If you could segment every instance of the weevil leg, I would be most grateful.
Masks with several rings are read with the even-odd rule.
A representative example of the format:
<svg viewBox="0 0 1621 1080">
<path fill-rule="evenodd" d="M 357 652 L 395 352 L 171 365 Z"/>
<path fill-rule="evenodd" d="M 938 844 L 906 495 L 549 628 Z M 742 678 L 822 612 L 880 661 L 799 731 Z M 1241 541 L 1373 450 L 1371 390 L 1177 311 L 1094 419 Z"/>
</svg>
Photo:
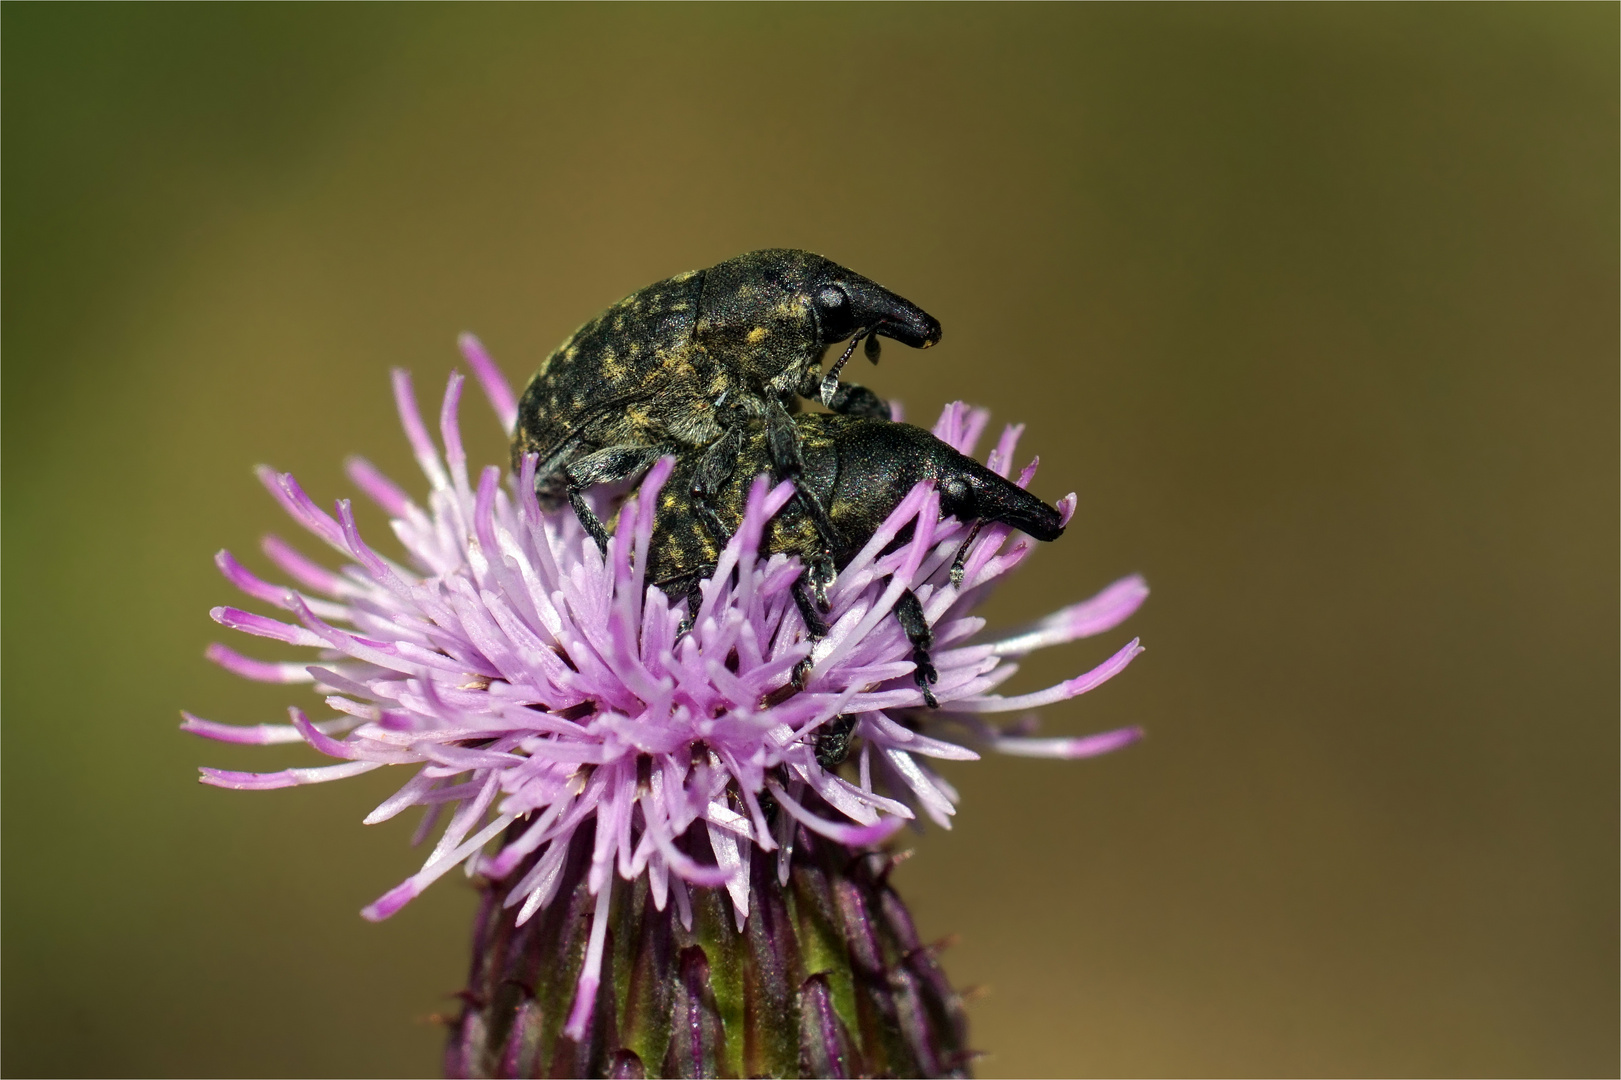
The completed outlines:
<svg viewBox="0 0 1621 1080">
<path fill-rule="evenodd" d="M 687 613 L 677 628 L 675 638 L 678 641 L 688 633 L 696 622 L 702 601 L 701 581 L 713 571 L 714 567 L 710 567 L 692 578 L 685 596 Z"/>
<path fill-rule="evenodd" d="M 838 373 L 861 338 L 857 337 L 825 376 L 814 368 L 807 372 L 798 392 L 800 397 L 818 400 L 833 412 L 844 415 L 891 420 L 893 415 L 886 402 L 866 387 L 853 383 L 843 383 L 838 380 Z M 867 341 L 877 340 L 868 336 Z"/>
<path fill-rule="evenodd" d="M 539 459 L 536 472 L 536 493 L 543 506 L 553 509 L 567 497 L 567 465 L 601 448 L 599 443 L 592 441 L 600 426 L 598 421 L 643 399 L 647 396 L 639 393 L 618 396 L 591 406 L 573 417 L 573 427 L 559 436 L 545 448 L 533 444 L 526 433 L 515 439 L 513 449 L 513 468 L 515 473 L 520 470 L 523 454 L 535 453 Z M 532 406 L 527 389 L 520 405 L 520 413 Z M 532 421 L 532 417 L 519 423 L 520 432 Z"/>
<path fill-rule="evenodd" d="M 933 645 L 932 632 L 920 602 L 912 591 L 907 588 L 895 605 L 894 611 L 913 648 L 914 678 L 927 706 L 932 709 L 939 708 L 939 704 L 929 686 L 939 678 L 930 660 L 929 651 Z"/>
<path fill-rule="evenodd" d="M 831 411 L 848 416 L 889 420 L 893 418 L 887 403 L 866 387 L 851 383 L 840 383 L 835 391 L 825 403 Z"/>
<path fill-rule="evenodd" d="M 606 554 L 610 538 L 604 524 L 585 500 L 583 496 L 583 489 L 575 486 L 571 483 L 568 490 L 568 497 L 580 524 L 596 543 L 600 551 Z"/>
<path fill-rule="evenodd" d="M 621 480 L 647 469 L 666 453 L 673 452 L 667 447 L 618 446 L 601 449 L 571 462 L 564 469 L 568 484 L 567 495 L 582 526 L 592 536 L 602 552 L 608 551 L 609 535 L 605 526 L 583 497 L 583 492 L 593 485 Z"/>
<path fill-rule="evenodd" d="M 780 402 L 773 402 L 766 416 L 767 442 L 773 468 L 779 478 L 793 481 L 796 486 L 796 498 L 814 525 L 825 551 L 835 551 L 839 545 L 839 535 L 819 497 L 799 484 L 804 468 L 801 447 L 801 437 L 789 414 Z"/>
<path fill-rule="evenodd" d="M 827 636 L 829 628 L 817 606 L 807 582 L 808 574 L 802 573 L 794 582 L 791 592 L 805 625 L 808 638 L 814 642 Z M 811 656 L 807 655 L 795 665 L 792 675 L 792 683 L 796 689 L 803 690 L 813 665 Z"/>
<path fill-rule="evenodd" d="M 830 553 L 824 551 L 804 558 L 810 590 L 820 611 L 827 612 L 830 608 L 827 590 L 837 576 L 833 558 Z"/>
<path fill-rule="evenodd" d="M 693 510 L 718 547 L 724 546 L 731 536 L 730 531 L 721 520 L 715 508 L 715 498 L 732 475 L 742 451 L 744 433 L 742 427 L 729 427 L 704 453 L 695 472 L 690 488 Z"/>
<path fill-rule="evenodd" d="M 793 597 L 804 621 L 808 637 L 812 640 L 819 640 L 825 637 L 829 630 L 828 624 L 814 601 L 806 581 L 806 575 L 801 574 L 795 581 L 791 589 Z"/>
</svg>

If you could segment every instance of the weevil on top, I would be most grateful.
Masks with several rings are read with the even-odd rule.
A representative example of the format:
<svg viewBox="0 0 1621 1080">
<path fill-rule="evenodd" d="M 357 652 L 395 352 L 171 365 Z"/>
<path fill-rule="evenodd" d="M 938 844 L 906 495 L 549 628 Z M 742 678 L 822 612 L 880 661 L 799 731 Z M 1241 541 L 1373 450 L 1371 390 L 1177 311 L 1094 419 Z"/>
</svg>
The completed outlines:
<svg viewBox="0 0 1621 1080">
<path fill-rule="evenodd" d="M 635 476 L 667 453 L 692 459 L 686 492 L 697 520 L 718 541 L 728 534 L 714 510 L 714 494 L 738 463 L 746 427 L 756 421 L 764 423 L 770 470 L 780 479 L 798 480 L 804 469 L 801 436 L 792 418 L 801 397 L 816 398 L 837 414 L 889 419 L 889 407 L 871 391 L 837 378 L 859 342 L 866 341 L 866 357 L 877 363 L 881 336 L 921 349 L 939 343 L 940 323 L 912 303 L 845 267 L 806 251 L 767 248 L 649 285 L 610 307 L 576 331 L 544 361 L 522 394 L 513 442 L 514 466 L 528 453 L 538 456 L 537 493 L 550 506 L 568 499 L 586 530 L 605 551 L 608 531 L 582 496 L 586 488 Z M 797 499 L 828 550 L 841 542 L 819 496 L 801 488 Z M 820 360 L 831 345 L 848 339 L 848 346 L 824 376 Z M 819 593 L 832 577 L 826 562 L 811 567 Z"/>
</svg>

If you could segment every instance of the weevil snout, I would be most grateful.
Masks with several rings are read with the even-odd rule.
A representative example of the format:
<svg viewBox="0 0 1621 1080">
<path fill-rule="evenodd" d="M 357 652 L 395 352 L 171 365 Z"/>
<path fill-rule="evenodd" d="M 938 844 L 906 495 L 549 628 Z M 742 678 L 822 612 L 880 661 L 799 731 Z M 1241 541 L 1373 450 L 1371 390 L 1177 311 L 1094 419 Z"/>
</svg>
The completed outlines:
<svg viewBox="0 0 1621 1080">
<path fill-rule="evenodd" d="M 893 339 L 914 348 L 927 348 L 939 342 L 942 330 L 939 322 L 916 305 L 870 280 L 829 262 L 824 266 L 828 273 L 815 283 L 812 292 L 817 312 L 823 346 L 858 335 L 876 335 Z"/>
<path fill-rule="evenodd" d="M 972 502 L 976 517 L 1010 525 L 1039 541 L 1050 542 L 1058 538 L 1064 531 L 1059 511 L 1024 489 L 985 468 L 965 476 L 972 491 Z"/>
<path fill-rule="evenodd" d="M 938 321 L 916 305 L 872 282 L 863 280 L 846 284 L 845 290 L 850 299 L 855 329 L 866 329 L 914 348 L 928 348 L 940 342 L 942 329 Z"/>
</svg>

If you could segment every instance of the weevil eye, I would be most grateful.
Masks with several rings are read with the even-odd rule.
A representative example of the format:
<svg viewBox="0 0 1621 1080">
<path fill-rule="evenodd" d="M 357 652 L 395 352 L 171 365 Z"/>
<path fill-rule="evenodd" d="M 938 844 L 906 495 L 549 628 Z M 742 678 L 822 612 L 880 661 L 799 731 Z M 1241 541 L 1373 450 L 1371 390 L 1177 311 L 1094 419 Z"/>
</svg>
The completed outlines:
<svg viewBox="0 0 1621 1080">
<path fill-rule="evenodd" d="M 964 478 L 954 476 L 947 479 L 940 485 L 940 493 L 942 497 L 942 509 L 956 516 L 972 515 L 973 510 L 972 487 Z"/>
<path fill-rule="evenodd" d="M 844 290 L 836 285 L 829 284 L 820 288 L 814 298 L 823 343 L 829 343 L 849 337 L 857 328 L 852 304 Z"/>
</svg>

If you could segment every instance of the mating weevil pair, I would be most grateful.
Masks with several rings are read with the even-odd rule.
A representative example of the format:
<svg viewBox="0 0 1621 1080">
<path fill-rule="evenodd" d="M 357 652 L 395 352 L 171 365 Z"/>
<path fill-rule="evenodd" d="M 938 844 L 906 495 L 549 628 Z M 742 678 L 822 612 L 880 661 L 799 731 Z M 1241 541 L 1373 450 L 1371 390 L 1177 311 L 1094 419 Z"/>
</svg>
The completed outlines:
<svg viewBox="0 0 1621 1080">
<path fill-rule="evenodd" d="M 840 383 L 836 376 L 860 339 L 868 340 L 867 357 L 878 361 L 877 336 L 890 337 L 917 348 L 929 348 L 941 338 L 936 319 L 868 279 L 809 252 L 775 249 L 750 253 L 640 289 L 586 323 L 545 360 L 521 398 L 513 448 L 515 465 L 524 453 L 538 455 L 537 493 L 554 504 L 567 497 L 590 535 L 605 547 L 607 531 L 580 495 L 589 486 L 634 476 L 667 454 L 703 453 L 691 480 L 692 509 L 718 537 L 721 528 L 711 512 L 713 493 L 737 460 L 745 424 L 762 421 L 769 435 L 772 469 L 783 478 L 798 479 L 801 442 L 791 418 L 801 396 L 817 396 L 836 413 L 889 419 L 888 406 L 864 387 Z M 799 500 L 831 544 L 833 531 L 816 497 L 802 492 Z M 850 337 L 850 347 L 824 378 L 819 365 L 828 345 Z"/>
<path fill-rule="evenodd" d="M 762 539 L 762 553 L 797 553 L 806 569 L 793 588 L 809 637 L 825 636 L 826 587 L 919 481 L 936 482 L 943 512 L 964 520 L 1004 522 L 1046 542 L 1063 532 L 1058 511 L 920 428 L 891 421 L 888 406 L 868 389 L 838 379 L 858 343 L 876 364 L 880 336 L 925 349 L 940 341 L 940 323 L 915 305 L 844 267 L 809 252 L 773 249 L 753 252 L 640 289 L 584 325 L 546 359 L 521 396 L 513 446 L 515 466 L 527 454 L 537 456 L 536 491 L 550 506 L 569 500 L 585 530 L 606 550 L 608 531 L 582 496 L 588 487 L 633 477 L 667 454 L 678 459 L 656 516 L 647 579 L 694 607 L 699 583 L 714 570 L 720 550 L 741 522 L 749 479 L 764 471 L 795 484 L 796 494 Z M 908 589 L 894 609 L 913 648 L 916 683 L 932 708 L 931 630 L 918 599 Z M 848 345 L 824 376 L 820 363 L 829 346 L 848 338 Z M 833 414 L 798 414 L 801 397 L 819 399 Z"/>
</svg>

